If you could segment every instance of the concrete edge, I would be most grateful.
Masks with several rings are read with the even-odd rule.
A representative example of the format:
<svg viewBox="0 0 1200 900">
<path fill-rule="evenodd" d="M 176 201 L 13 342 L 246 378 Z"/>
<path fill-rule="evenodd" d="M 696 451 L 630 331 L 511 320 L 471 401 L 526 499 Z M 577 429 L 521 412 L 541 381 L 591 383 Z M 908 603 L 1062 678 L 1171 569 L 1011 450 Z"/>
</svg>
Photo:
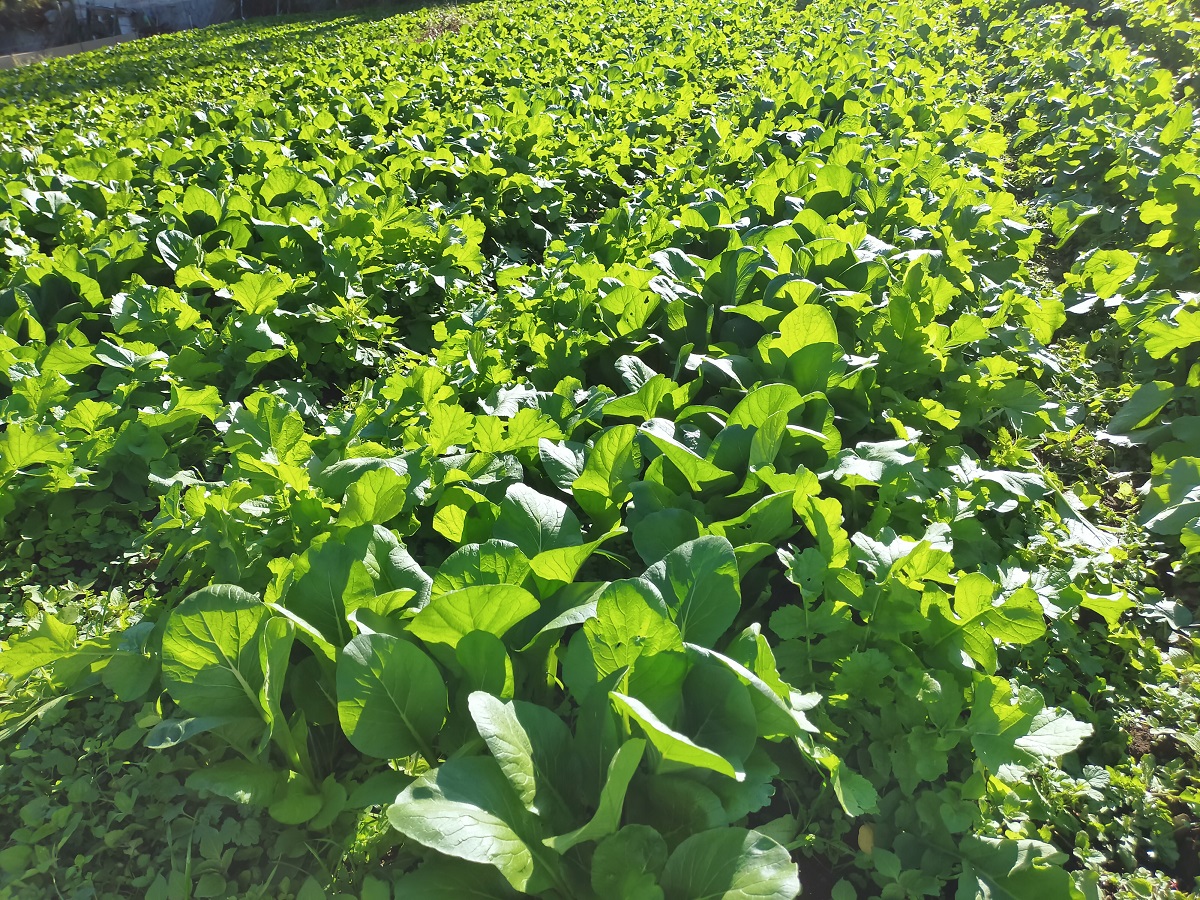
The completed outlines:
<svg viewBox="0 0 1200 900">
<path fill-rule="evenodd" d="M 0 56 L 0 69 L 9 69 L 39 62 L 49 59 L 63 57 L 115 45 L 136 39 L 138 35 L 119 35 L 39 50 Z"/>
</svg>

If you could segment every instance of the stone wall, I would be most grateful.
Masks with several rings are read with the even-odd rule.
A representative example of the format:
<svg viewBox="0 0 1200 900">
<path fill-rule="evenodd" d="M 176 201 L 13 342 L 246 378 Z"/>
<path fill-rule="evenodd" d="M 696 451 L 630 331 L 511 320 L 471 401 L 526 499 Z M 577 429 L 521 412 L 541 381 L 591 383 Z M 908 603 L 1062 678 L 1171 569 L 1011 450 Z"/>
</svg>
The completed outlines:
<svg viewBox="0 0 1200 900">
<path fill-rule="evenodd" d="M 228 21 L 236 17 L 239 9 L 237 0 L 62 0 L 47 11 L 45 26 L 38 30 L 11 29 L 0 35 L 0 54 L 0 69 L 106 46 L 140 35 L 200 28 Z"/>
</svg>

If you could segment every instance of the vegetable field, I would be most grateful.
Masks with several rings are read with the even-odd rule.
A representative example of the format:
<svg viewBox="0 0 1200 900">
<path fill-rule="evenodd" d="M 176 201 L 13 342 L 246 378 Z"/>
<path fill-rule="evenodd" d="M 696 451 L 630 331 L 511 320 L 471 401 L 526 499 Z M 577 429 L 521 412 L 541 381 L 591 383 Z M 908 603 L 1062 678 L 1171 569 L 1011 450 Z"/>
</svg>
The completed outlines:
<svg viewBox="0 0 1200 900">
<path fill-rule="evenodd" d="M 1191 0 L 1052 5 L 1034 0 L 656 0 L 491 0 L 454 8 L 248 23 L 159 38 L 0 75 L 0 897 L 667 900 L 903 900 L 1179 900 L 1196 892 L 1200 861 L 1200 136 L 1196 106 L 1200 37 Z"/>
</svg>

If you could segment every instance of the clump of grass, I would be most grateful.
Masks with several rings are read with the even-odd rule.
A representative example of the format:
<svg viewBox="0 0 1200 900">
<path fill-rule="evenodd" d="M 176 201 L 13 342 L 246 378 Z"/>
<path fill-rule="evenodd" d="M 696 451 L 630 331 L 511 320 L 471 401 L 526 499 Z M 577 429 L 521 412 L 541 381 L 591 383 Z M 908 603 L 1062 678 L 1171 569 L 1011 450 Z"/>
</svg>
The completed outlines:
<svg viewBox="0 0 1200 900">
<path fill-rule="evenodd" d="M 421 35 L 423 41 L 434 41 L 448 34 L 456 34 L 473 21 L 456 6 L 438 7 L 431 12 L 422 30 Z"/>
</svg>

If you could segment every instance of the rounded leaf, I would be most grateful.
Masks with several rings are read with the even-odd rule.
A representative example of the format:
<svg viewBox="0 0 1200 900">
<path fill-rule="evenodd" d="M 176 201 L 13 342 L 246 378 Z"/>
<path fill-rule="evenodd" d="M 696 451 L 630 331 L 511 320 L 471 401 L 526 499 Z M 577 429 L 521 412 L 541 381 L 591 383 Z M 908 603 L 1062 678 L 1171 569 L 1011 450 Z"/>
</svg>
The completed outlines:
<svg viewBox="0 0 1200 900">
<path fill-rule="evenodd" d="M 215 585 L 193 593 L 178 605 L 169 615 L 162 639 L 162 672 L 164 685 L 177 704 L 195 715 L 257 718 L 262 715 L 259 693 L 263 680 L 258 641 L 259 630 L 271 613 L 255 596 L 233 585 Z"/>
<path fill-rule="evenodd" d="M 740 828 L 719 828 L 693 835 L 682 842 L 668 860 L 660 881 L 668 900 L 791 900 L 799 895 L 800 889 L 797 867 L 786 849 L 767 836 Z"/>
<path fill-rule="evenodd" d="M 337 665 L 338 714 L 342 727 L 352 744 L 363 753 L 377 758 L 398 758 L 408 756 L 428 746 L 443 725 L 448 701 L 447 690 L 438 667 L 416 646 L 399 638 L 384 634 L 363 634 L 351 639 Z"/>
</svg>

